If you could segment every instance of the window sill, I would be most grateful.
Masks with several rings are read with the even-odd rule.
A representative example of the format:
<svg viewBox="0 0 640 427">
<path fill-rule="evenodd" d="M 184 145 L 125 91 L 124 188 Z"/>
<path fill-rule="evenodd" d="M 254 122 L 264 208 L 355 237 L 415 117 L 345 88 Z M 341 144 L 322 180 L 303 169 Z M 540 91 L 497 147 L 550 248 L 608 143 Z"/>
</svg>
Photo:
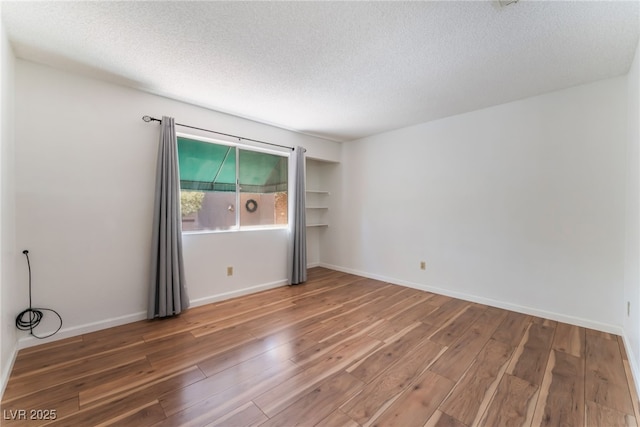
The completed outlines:
<svg viewBox="0 0 640 427">
<path fill-rule="evenodd" d="M 277 226 L 261 226 L 245 227 L 237 228 L 222 230 L 203 230 L 183 231 L 181 235 L 193 235 L 216 234 L 230 233 L 247 232 L 266 231 L 277 230 L 288 230 L 289 226 L 287 225 L 279 225 Z"/>
</svg>

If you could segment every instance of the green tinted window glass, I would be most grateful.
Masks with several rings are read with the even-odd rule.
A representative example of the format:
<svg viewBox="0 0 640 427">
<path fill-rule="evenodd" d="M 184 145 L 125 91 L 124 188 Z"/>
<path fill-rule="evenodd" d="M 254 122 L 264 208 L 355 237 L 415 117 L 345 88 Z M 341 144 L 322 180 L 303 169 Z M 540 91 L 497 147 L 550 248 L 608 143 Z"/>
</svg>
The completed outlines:
<svg viewBox="0 0 640 427">
<path fill-rule="evenodd" d="M 273 193 L 287 191 L 288 175 L 288 165 L 286 157 L 265 153 L 240 149 L 239 160 L 239 183 L 241 192 L 260 193 Z"/>
<path fill-rule="evenodd" d="M 205 191 L 230 191 L 235 192 L 236 172 L 236 151 L 235 147 L 228 146 L 178 137 L 178 151 L 181 187 L 183 189 Z"/>
</svg>

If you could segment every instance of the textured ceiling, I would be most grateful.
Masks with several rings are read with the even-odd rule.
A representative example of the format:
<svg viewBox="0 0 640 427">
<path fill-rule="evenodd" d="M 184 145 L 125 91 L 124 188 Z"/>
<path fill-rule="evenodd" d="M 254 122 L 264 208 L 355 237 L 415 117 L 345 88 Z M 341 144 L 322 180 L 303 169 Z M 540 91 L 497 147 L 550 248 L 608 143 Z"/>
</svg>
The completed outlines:
<svg viewBox="0 0 640 427">
<path fill-rule="evenodd" d="M 544 2 L 523 0 L 502 9 L 496 1 L 390 2 L 2 2 L 2 20 L 18 57 L 104 78 L 158 94 L 281 127 L 344 142 L 377 133 L 627 73 L 638 41 L 640 2 Z"/>
</svg>

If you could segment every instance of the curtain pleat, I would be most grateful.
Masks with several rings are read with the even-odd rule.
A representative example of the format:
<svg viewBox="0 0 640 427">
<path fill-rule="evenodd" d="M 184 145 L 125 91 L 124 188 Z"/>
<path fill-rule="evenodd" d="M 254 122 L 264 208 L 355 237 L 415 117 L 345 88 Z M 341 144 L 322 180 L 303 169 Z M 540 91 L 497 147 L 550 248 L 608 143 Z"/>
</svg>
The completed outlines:
<svg viewBox="0 0 640 427">
<path fill-rule="evenodd" d="M 157 162 L 155 200 L 153 220 L 152 241 L 151 277 L 147 318 L 174 316 L 189 307 L 189 303 L 186 288 L 182 251 L 182 238 L 180 204 L 180 185 L 177 154 L 177 143 L 174 118 L 163 116 L 161 124 L 161 131 Z"/>
<path fill-rule="evenodd" d="M 293 158 L 292 165 L 294 170 L 293 175 L 294 179 L 293 200 L 293 205 L 291 223 L 291 229 L 289 247 L 289 284 L 293 285 L 302 283 L 307 280 L 306 228 L 306 213 L 305 204 L 306 188 L 305 181 L 306 177 L 305 168 L 305 149 L 301 147 L 296 147 L 292 156 Z"/>
</svg>

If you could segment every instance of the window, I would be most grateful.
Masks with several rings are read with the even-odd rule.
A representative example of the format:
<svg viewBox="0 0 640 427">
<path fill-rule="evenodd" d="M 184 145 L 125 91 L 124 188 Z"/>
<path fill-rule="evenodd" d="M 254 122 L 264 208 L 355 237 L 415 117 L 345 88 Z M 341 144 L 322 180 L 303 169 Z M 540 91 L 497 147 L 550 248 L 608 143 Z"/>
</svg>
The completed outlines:
<svg viewBox="0 0 640 427">
<path fill-rule="evenodd" d="M 182 222 L 183 231 L 231 230 L 241 227 L 272 227 L 288 224 L 288 159 L 285 155 L 275 154 L 179 136 L 178 141 L 178 152 L 180 175 Z"/>
</svg>

